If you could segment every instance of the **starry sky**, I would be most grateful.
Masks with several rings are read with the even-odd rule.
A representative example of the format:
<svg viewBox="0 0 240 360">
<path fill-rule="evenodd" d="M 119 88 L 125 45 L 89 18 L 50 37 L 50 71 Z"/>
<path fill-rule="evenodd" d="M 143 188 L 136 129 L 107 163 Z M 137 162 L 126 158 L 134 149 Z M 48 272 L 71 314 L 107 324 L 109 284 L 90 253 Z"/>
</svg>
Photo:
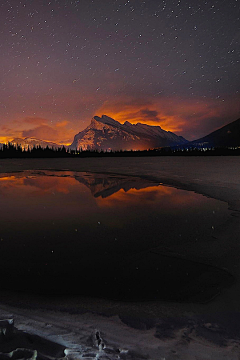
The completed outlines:
<svg viewBox="0 0 240 360">
<path fill-rule="evenodd" d="M 198 138 L 238 118 L 240 113 L 240 46 L 240 0 L 145 0 L 37 0 L 0 0 L 0 142 L 11 140 L 15 137 L 30 136 L 69 145 L 73 140 L 74 135 L 88 126 L 92 116 L 106 114 L 121 122 L 128 120 L 133 123 L 141 122 L 151 125 L 160 125 L 163 129 L 172 131 L 190 140 Z"/>
</svg>

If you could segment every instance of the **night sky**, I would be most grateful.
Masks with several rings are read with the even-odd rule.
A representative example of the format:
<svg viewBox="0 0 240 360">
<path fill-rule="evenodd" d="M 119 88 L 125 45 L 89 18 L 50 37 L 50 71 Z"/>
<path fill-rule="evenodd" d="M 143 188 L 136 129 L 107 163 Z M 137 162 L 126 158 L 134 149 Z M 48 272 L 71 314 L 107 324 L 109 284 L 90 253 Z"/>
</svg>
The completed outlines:
<svg viewBox="0 0 240 360">
<path fill-rule="evenodd" d="M 51 0 L 47 1 L 37 0 L 0 0 L 0 7 L 0 138 L 1 142 L 20 136 L 30 136 L 65 144 L 71 143 L 74 135 L 86 127 L 94 115 L 106 114 L 119 121 L 141 122 L 153 125 L 159 125 L 166 130 L 170 130 L 191 140 L 198 138 L 238 118 L 240 113 L 240 65 L 239 61 L 240 57 L 240 0 L 203 1 L 173 0 L 92 0 Z"/>
</svg>

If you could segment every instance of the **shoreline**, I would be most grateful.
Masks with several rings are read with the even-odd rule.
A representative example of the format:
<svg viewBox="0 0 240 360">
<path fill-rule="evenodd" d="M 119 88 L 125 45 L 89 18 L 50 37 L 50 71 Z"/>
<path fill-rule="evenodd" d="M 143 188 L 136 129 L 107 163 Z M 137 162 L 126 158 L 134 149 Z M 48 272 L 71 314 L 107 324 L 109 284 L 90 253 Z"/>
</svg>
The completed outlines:
<svg viewBox="0 0 240 360">
<path fill-rule="evenodd" d="M 184 250 L 180 245 L 175 248 L 182 256 L 201 261 L 210 261 L 213 265 L 225 268 L 236 277 L 237 281 L 232 287 L 224 289 L 223 293 L 207 304 L 154 302 L 142 303 L 127 303 L 117 304 L 117 302 L 84 298 L 51 301 L 37 298 L 30 298 L 24 295 L 19 296 L 19 300 L 25 307 L 15 308 L 11 306 L 1 305 L 2 313 L 9 312 L 15 313 L 16 325 L 34 332 L 40 332 L 42 336 L 51 337 L 45 327 L 40 331 L 38 321 L 28 319 L 41 319 L 45 323 L 52 321 L 58 332 L 62 325 L 66 331 L 71 332 L 69 323 L 80 328 L 85 335 L 82 339 L 83 344 L 92 335 L 97 327 L 107 342 L 115 349 L 118 343 L 136 353 L 128 359 L 137 359 L 142 354 L 148 354 L 150 359 L 164 358 L 169 359 L 206 359 L 198 354 L 202 352 L 212 354 L 211 359 L 224 359 L 235 360 L 240 352 L 240 343 L 236 326 L 236 319 L 240 317 L 240 267 L 238 259 L 240 255 L 240 227 L 239 223 L 240 201 L 240 176 L 238 172 L 240 165 L 240 158 L 234 157 L 178 158 L 148 157 L 143 158 L 61 159 L 6 159 L 0 161 L 0 173 L 19 172 L 26 170 L 53 170 L 86 171 L 98 173 L 110 173 L 135 176 L 154 181 L 185 190 L 193 191 L 206 196 L 226 202 L 231 214 L 226 221 L 216 230 L 215 239 L 205 239 L 204 243 L 192 246 Z M 14 294 L 5 294 L 5 305 Z M 176 327 L 171 336 L 170 326 Z M 166 333 L 170 333 L 169 337 L 164 337 L 163 328 Z M 60 315 L 65 320 L 61 323 L 58 319 Z M 30 310 L 25 309 L 31 304 Z M 113 333 L 118 331 L 118 337 Z M 180 318 L 185 320 L 181 322 Z"/>
</svg>

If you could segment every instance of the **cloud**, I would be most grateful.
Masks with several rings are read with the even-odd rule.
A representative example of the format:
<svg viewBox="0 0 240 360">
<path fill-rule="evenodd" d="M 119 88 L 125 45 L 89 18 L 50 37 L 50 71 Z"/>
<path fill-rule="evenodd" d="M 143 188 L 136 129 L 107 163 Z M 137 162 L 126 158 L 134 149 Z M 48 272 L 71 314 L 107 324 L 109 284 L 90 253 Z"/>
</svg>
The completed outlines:
<svg viewBox="0 0 240 360">
<path fill-rule="evenodd" d="M 145 118 L 147 119 L 145 120 L 149 120 L 159 122 L 160 120 L 159 116 L 159 112 L 155 110 L 144 109 L 140 111 L 141 116 Z"/>
<path fill-rule="evenodd" d="M 28 124 L 40 125 L 44 125 L 48 123 L 48 120 L 44 118 L 38 117 L 27 117 L 23 119 L 22 122 L 24 122 Z"/>
<path fill-rule="evenodd" d="M 29 130 L 23 130 L 22 132 L 22 136 L 25 137 L 33 137 L 44 140 L 55 141 L 59 139 L 59 134 L 57 130 L 47 125 L 43 125 L 39 126 Z"/>
<path fill-rule="evenodd" d="M 20 120 L 14 120 L 7 126 L 5 125 L 1 126 L 0 142 L 4 142 L 5 143 L 14 139 L 18 137 L 33 137 L 38 139 L 45 140 L 67 145 L 71 144 L 76 133 L 76 130 L 73 129 L 69 121 L 65 120 L 58 122 L 54 123 L 45 118 L 37 117 L 27 117 Z"/>
<path fill-rule="evenodd" d="M 71 127 L 70 130 L 67 126 L 68 124 L 67 120 L 62 122 L 58 123 L 55 125 L 49 126 L 51 125 L 41 125 L 31 129 L 25 130 L 22 131 L 22 137 L 34 137 L 38 139 L 50 141 L 55 142 L 59 144 L 64 144 L 68 145 L 72 143 L 74 136 L 76 133 Z"/>
<path fill-rule="evenodd" d="M 59 122 L 55 125 L 58 127 L 65 127 L 68 123 L 69 125 L 69 121 L 63 121 Z"/>
<path fill-rule="evenodd" d="M 1 126 L 0 143 L 6 143 L 16 137 L 21 137 L 22 132 L 20 130 L 12 129 L 11 127 L 3 125 L 4 126 Z"/>
<path fill-rule="evenodd" d="M 189 99 L 177 97 L 156 97 L 153 99 L 149 97 L 143 98 L 142 97 L 136 98 L 133 96 L 123 96 L 116 101 L 107 101 L 99 108 L 96 114 L 100 116 L 105 114 L 122 123 L 128 121 L 134 124 L 138 122 L 144 123 L 150 125 L 159 125 L 165 130 L 173 132 L 184 137 L 189 140 L 193 140 L 202 137 L 228 123 L 235 120 L 239 117 L 240 110 L 239 101 L 239 96 L 229 98 L 221 99 L 195 98 Z"/>
<path fill-rule="evenodd" d="M 105 114 L 109 116 L 122 123 L 128 121 L 134 124 L 138 123 L 138 122 L 156 126 L 161 126 L 165 130 L 176 132 L 181 132 L 184 124 L 184 119 L 178 116 L 176 116 L 176 112 L 171 113 L 171 109 L 172 105 L 168 107 L 163 99 L 154 100 L 147 98 L 133 98 L 129 97 L 123 97 L 119 100 L 114 102 L 105 102 L 102 107 L 98 110 L 96 115 L 100 115 Z"/>
<path fill-rule="evenodd" d="M 38 117 L 26 117 L 22 119 L 16 119 L 12 121 L 15 124 L 22 125 L 24 122 L 24 124 L 35 125 L 35 126 L 40 125 L 45 125 L 49 122 L 48 121 L 46 118 Z"/>
</svg>

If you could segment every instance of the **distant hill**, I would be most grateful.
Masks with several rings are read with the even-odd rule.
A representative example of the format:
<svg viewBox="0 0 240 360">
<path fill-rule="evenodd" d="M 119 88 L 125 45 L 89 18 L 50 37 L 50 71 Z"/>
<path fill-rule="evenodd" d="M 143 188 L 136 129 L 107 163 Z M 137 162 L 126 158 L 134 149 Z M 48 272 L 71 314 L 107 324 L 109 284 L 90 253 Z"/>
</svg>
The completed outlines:
<svg viewBox="0 0 240 360">
<path fill-rule="evenodd" d="M 240 118 L 228 124 L 213 132 L 206 136 L 188 143 L 187 145 L 189 145 L 197 147 L 235 147 L 240 146 Z"/>
<path fill-rule="evenodd" d="M 186 139 L 171 132 L 163 130 L 160 126 L 151 126 L 139 123 L 135 124 L 132 124 L 127 121 L 123 124 L 103 114 L 102 117 L 95 116 L 91 121 L 90 125 L 87 128 L 75 135 L 73 143 L 70 146 L 71 149 L 94 150 L 137 150 L 143 150 L 145 149 L 162 147 L 174 145 L 178 145 L 187 143 Z"/>
<path fill-rule="evenodd" d="M 13 145 L 17 145 L 23 147 L 21 148 L 27 150 L 29 146 L 30 150 L 31 149 L 35 146 L 35 147 L 40 146 L 45 149 L 48 145 L 49 148 L 56 148 L 63 147 L 63 145 L 61 145 L 48 141 L 46 141 L 34 138 L 35 137 L 28 137 L 24 138 L 16 138 L 9 142 Z"/>
</svg>

